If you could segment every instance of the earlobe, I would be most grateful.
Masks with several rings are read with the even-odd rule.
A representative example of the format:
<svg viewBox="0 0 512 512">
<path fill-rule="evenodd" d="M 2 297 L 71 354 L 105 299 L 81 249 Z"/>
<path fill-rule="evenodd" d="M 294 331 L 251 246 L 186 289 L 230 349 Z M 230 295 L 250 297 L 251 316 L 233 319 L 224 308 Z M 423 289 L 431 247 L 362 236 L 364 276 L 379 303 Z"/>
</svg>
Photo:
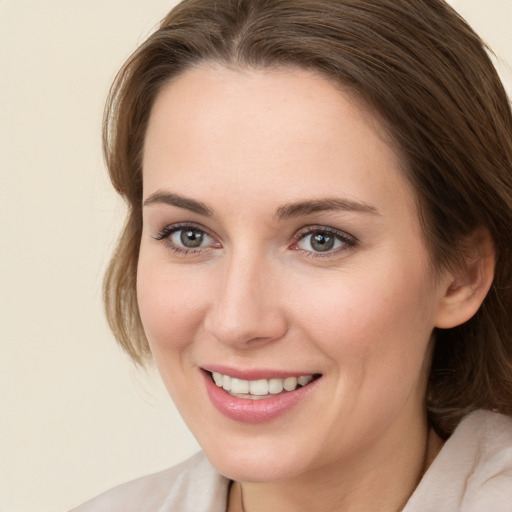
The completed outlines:
<svg viewBox="0 0 512 512">
<path fill-rule="evenodd" d="M 467 321 L 478 311 L 490 288 L 494 277 L 495 263 L 495 252 L 493 240 L 487 228 L 479 228 L 464 242 L 465 252 L 463 259 L 456 272 L 447 276 L 444 292 L 436 318 L 436 327 L 446 329 L 460 325 Z"/>
</svg>

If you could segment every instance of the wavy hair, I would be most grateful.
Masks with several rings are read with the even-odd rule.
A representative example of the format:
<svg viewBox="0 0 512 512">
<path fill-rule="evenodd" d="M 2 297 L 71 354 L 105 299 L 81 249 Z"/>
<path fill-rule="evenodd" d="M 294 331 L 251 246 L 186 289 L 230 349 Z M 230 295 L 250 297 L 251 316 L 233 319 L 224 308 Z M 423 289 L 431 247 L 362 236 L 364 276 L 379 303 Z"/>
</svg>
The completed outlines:
<svg viewBox="0 0 512 512">
<path fill-rule="evenodd" d="M 104 121 L 104 154 L 112 182 L 129 207 L 128 218 L 105 277 L 104 296 L 108 321 L 118 341 L 136 363 L 143 364 L 150 352 L 139 315 L 136 293 L 137 260 L 142 227 L 142 149 L 151 108 L 162 86 L 184 71 L 208 60 L 237 69 L 295 66 L 314 71 L 355 92 L 383 119 L 403 159 L 404 172 L 416 192 L 422 228 L 435 269 L 455 264 L 461 255 L 461 241 L 479 227 L 487 227 L 493 239 L 497 256 L 495 280 L 478 313 L 466 323 L 450 330 L 437 330 L 427 398 L 428 421 L 446 438 L 465 414 L 480 407 L 512 415 L 512 121 L 510 103 L 482 40 L 444 0 L 183 0 L 163 20 L 158 28 L 132 55 L 116 77 L 107 103 Z"/>
</svg>

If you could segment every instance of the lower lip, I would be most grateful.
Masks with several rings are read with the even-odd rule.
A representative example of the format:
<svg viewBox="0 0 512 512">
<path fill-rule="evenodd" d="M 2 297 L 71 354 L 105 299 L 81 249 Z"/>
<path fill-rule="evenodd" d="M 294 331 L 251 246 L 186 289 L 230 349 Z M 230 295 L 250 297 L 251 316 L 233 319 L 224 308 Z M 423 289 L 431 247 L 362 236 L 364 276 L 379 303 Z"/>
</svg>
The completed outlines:
<svg viewBox="0 0 512 512">
<path fill-rule="evenodd" d="M 250 399 L 238 398 L 231 395 L 222 388 L 217 386 L 213 381 L 209 372 L 202 371 L 205 382 L 207 392 L 212 403 L 219 412 L 230 419 L 239 422 L 255 424 L 268 422 L 277 418 L 285 414 L 306 398 L 316 385 L 318 379 L 305 386 L 290 392 L 287 392 L 261 399 Z"/>
</svg>

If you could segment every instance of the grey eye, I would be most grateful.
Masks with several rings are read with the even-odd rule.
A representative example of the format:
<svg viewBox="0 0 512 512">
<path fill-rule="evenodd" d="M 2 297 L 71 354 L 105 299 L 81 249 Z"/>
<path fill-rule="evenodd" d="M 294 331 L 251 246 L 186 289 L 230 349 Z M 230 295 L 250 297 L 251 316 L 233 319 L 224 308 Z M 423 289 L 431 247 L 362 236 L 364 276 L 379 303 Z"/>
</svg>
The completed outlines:
<svg viewBox="0 0 512 512">
<path fill-rule="evenodd" d="M 203 233 L 197 230 L 181 230 L 180 240 L 183 245 L 191 248 L 198 247 L 202 244 L 203 238 Z"/>
<path fill-rule="evenodd" d="M 343 242 L 333 234 L 326 231 L 315 231 L 303 237 L 297 244 L 300 249 L 312 252 L 327 252 L 342 246 Z"/>
<path fill-rule="evenodd" d="M 203 231 L 199 229 L 191 228 L 185 228 L 174 231 L 170 238 L 172 243 L 179 247 L 191 249 L 202 247 L 209 245 L 213 242 L 212 238 Z"/>
<path fill-rule="evenodd" d="M 334 247 L 335 242 L 335 238 L 331 235 L 319 233 L 311 236 L 310 244 L 313 249 L 319 252 L 324 252 L 330 250 Z"/>
</svg>

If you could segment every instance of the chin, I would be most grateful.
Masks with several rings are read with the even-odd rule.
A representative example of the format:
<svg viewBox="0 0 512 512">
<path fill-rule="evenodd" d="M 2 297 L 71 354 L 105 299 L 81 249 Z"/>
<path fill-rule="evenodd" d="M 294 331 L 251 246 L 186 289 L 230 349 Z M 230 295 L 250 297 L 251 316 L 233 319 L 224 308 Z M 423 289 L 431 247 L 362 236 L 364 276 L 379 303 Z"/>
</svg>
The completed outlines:
<svg viewBox="0 0 512 512">
<path fill-rule="evenodd" d="M 233 456 L 210 457 L 207 452 L 209 460 L 219 473 L 232 480 L 241 482 L 262 483 L 266 483 L 295 478 L 303 472 L 296 464 L 281 460 L 277 461 L 275 456 L 268 454 L 233 454 Z"/>
<path fill-rule="evenodd" d="M 199 441 L 207 457 L 213 466 L 223 475 L 232 480 L 243 482 L 264 483 L 295 478 L 306 472 L 311 465 L 312 454 L 299 447 L 305 445 L 301 443 L 281 442 L 270 438 L 266 439 L 262 436 L 256 435 L 248 439 L 231 440 L 229 441 L 216 439 L 211 442 L 203 442 Z"/>
</svg>

